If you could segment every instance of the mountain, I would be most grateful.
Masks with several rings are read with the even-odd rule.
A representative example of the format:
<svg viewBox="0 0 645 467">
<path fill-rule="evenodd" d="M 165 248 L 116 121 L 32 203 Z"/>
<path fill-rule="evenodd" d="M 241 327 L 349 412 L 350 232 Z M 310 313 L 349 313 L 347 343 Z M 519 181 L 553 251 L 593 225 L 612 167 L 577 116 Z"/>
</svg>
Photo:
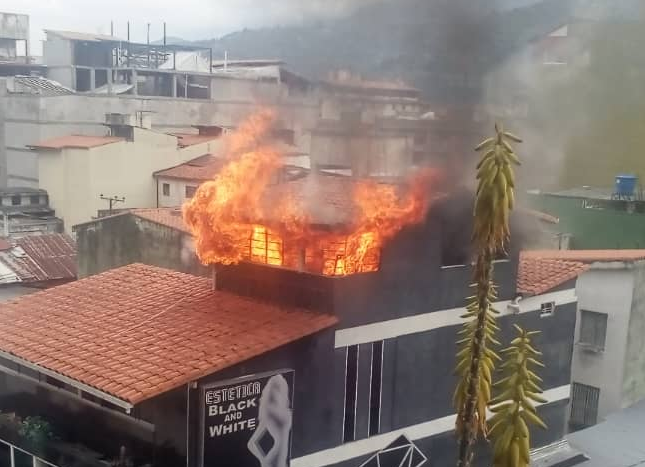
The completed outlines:
<svg viewBox="0 0 645 467">
<path fill-rule="evenodd" d="M 241 30 L 217 39 L 196 42 L 195 44 L 213 48 L 213 57 L 223 57 L 226 50 L 230 59 L 273 58 L 284 60 L 289 68 L 311 78 L 324 78 L 330 70 L 345 68 L 372 77 L 402 79 L 418 87 L 430 97 L 452 101 L 476 98 L 480 91 L 478 84 L 482 75 L 526 42 L 545 35 L 568 21 L 573 0 L 498 0 L 491 2 L 476 0 L 392 0 L 365 5 L 344 18 L 309 23 L 304 25 Z"/>
</svg>

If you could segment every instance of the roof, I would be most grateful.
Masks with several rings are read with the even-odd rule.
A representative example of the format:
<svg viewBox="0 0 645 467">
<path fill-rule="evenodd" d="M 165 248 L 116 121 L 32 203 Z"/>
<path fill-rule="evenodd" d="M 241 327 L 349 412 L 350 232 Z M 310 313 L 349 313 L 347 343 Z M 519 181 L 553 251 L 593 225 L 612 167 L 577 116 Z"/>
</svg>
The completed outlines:
<svg viewBox="0 0 645 467">
<path fill-rule="evenodd" d="M 55 81 L 39 76 L 16 76 L 8 81 L 8 87 L 10 92 L 15 93 L 24 93 L 46 95 L 68 95 L 76 93 L 71 89 L 66 87 Z"/>
<path fill-rule="evenodd" d="M 100 42 L 104 41 L 115 42 L 126 42 L 119 37 L 101 34 L 79 32 L 59 30 L 45 29 L 45 33 L 55 35 L 61 38 L 69 40 L 83 41 L 88 42 Z"/>
<path fill-rule="evenodd" d="M 337 88 L 382 90 L 405 91 L 411 91 L 417 93 L 421 93 L 418 89 L 407 85 L 401 82 L 389 81 L 376 81 L 352 79 L 339 80 L 337 79 L 329 79 L 321 81 L 323 84 Z"/>
<path fill-rule="evenodd" d="M 545 293 L 571 280 L 575 279 L 578 275 L 587 270 L 589 266 L 581 262 L 573 261 L 567 261 L 556 259 L 548 259 L 534 258 L 526 254 L 531 252 L 522 251 L 520 255 L 520 259 L 517 278 L 517 292 L 522 294 L 533 295 L 537 295 Z"/>
<path fill-rule="evenodd" d="M 645 249 L 632 250 L 611 249 L 607 250 L 536 250 L 523 252 L 524 258 L 539 259 L 549 259 L 569 261 L 576 261 L 585 263 L 602 262 L 618 262 L 616 261 L 627 262 L 645 260 Z"/>
<path fill-rule="evenodd" d="M 284 61 L 276 59 L 249 59 L 245 60 L 213 60 L 212 65 L 213 68 L 224 68 L 225 64 L 228 67 L 232 66 L 237 67 L 257 67 L 268 66 L 283 65 Z"/>
<path fill-rule="evenodd" d="M 517 209 L 520 212 L 550 224 L 559 224 L 559 219 L 546 213 L 528 208 L 523 208 L 521 207 Z"/>
<path fill-rule="evenodd" d="M 628 467 L 645 464 L 645 446 L 643 442 L 645 435 L 645 400 L 610 415 L 602 422 L 592 427 L 583 430 L 568 434 L 567 437 L 571 446 L 585 453 L 589 460 L 578 465 L 582 467 Z"/>
<path fill-rule="evenodd" d="M 141 209 L 137 209 L 130 211 L 131 214 L 137 217 L 187 233 L 191 233 L 185 223 L 184 224 L 181 208 L 176 207 L 172 208 L 161 208 Z"/>
<path fill-rule="evenodd" d="M 76 259 L 76 245 L 72 238 L 65 234 L 44 234 L 23 237 L 11 242 L 4 241 L 3 246 L 8 243 L 8 248 L 2 248 L 0 252 L 0 261 L 11 274 L 7 274 L 2 283 L 22 282 L 26 283 L 67 280 L 74 280 L 77 274 Z"/>
<path fill-rule="evenodd" d="M 11 194 L 42 194 L 47 195 L 47 191 L 44 189 L 29 187 L 2 187 L 0 190 L 0 195 Z"/>
<path fill-rule="evenodd" d="M 205 135 L 186 133 L 170 133 L 178 138 L 178 146 L 182 148 L 215 140 L 220 138 L 220 135 Z"/>
<path fill-rule="evenodd" d="M 211 154 L 206 154 L 182 164 L 166 169 L 154 172 L 153 176 L 185 180 L 202 181 L 211 180 L 222 167 L 226 161 Z"/>
<path fill-rule="evenodd" d="M 334 325 L 338 320 L 334 316 L 293 308 L 281 307 L 219 291 L 213 291 L 210 279 L 140 264 L 133 264 L 0 304 L 0 355 L 10 354 L 13 358 L 93 388 L 132 405 L 287 344 Z"/>
<path fill-rule="evenodd" d="M 119 137 L 105 136 L 72 135 L 71 135 L 69 136 L 65 136 L 53 138 L 27 146 L 34 149 L 49 149 L 58 150 L 68 148 L 88 149 L 105 145 L 122 141 L 125 139 Z"/>
</svg>

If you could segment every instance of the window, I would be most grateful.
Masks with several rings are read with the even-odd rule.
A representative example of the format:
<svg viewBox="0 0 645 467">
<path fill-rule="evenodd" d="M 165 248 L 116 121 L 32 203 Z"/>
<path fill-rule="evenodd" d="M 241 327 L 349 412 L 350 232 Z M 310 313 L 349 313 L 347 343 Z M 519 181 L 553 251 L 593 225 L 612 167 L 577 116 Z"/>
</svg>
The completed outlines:
<svg viewBox="0 0 645 467">
<path fill-rule="evenodd" d="M 168 183 L 163 183 L 162 186 L 162 190 L 163 196 L 170 196 L 170 184 Z"/>
<path fill-rule="evenodd" d="M 197 187 L 193 186 L 190 186 L 186 185 L 185 188 L 185 197 L 188 198 L 192 198 L 194 195 L 196 191 Z"/>
<path fill-rule="evenodd" d="M 344 417 L 343 442 L 355 441 L 355 433 L 358 379 L 358 366 L 359 352 L 358 345 L 352 345 L 347 348 L 346 370 L 345 393 L 345 406 Z"/>
<path fill-rule="evenodd" d="M 383 341 L 372 343 L 372 357 L 370 383 L 370 397 L 368 430 L 368 436 L 372 436 L 378 434 L 380 430 L 380 412 L 381 404 L 382 382 L 383 345 Z"/>
<path fill-rule="evenodd" d="M 598 388 L 574 382 L 572 386 L 572 391 L 570 421 L 571 427 L 580 428 L 591 426 L 597 424 L 597 419 L 598 405 L 600 389 Z"/>
<path fill-rule="evenodd" d="M 607 314 L 585 310 L 581 310 L 581 316 L 579 344 L 594 350 L 604 350 L 605 346 L 607 321 Z"/>
<path fill-rule="evenodd" d="M 541 308 L 540 317 L 544 317 L 551 316 L 554 314 L 555 310 L 555 302 L 547 302 L 541 304 Z"/>
<path fill-rule="evenodd" d="M 15 206 L 21 204 L 21 196 L 19 195 L 15 195 L 11 197 L 11 204 Z"/>
<path fill-rule="evenodd" d="M 40 203 L 40 199 L 38 195 L 31 195 L 29 198 L 30 204 L 32 205 L 36 205 Z"/>
</svg>

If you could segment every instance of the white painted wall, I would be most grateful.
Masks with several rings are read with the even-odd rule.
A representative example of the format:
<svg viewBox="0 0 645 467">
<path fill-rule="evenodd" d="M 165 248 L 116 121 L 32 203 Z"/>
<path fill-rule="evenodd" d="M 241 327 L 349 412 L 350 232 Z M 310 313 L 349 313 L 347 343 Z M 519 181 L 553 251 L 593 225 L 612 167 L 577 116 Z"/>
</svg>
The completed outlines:
<svg viewBox="0 0 645 467">
<path fill-rule="evenodd" d="M 576 289 L 578 300 L 578 310 L 574 343 L 579 342 L 581 317 L 580 310 L 587 310 L 608 314 L 605 348 L 604 352 L 595 353 L 583 350 L 580 346 L 574 345 L 572 364 L 572 381 L 600 388 L 598 415 L 599 422 L 612 412 L 622 408 L 622 385 L 628 333 L 634 286 L 633 269 L 627 269 L 623 263 L 602 263 L 594 266 L 578 278 Z"/>
<path fill-rule="evenodd" d="M 107 209 L 108 202 L 100 199 L 100 195 L 125 197 L 125 203 L 114 204 L 114 208 L 149 208 L 156 207 L 156 184 L 152 173 L 184 162 L 206 153 L 218 151 L 220 144 L 219 139 L 178 150 L 176 137 L 141 129 L 135 129 L 134 142 L 118 142 L 90 149 L 65 149 L 61 151 L 42 151 L 38 163 L 40 186 L 48 191 L 51 205 L 64 222 L 66 231 L 71 232 L 72 226 L 90 220 L 97 215 L 97 211 Z"/>
<path fill-rule="evenodd" d="M 198 184 L 194 182 L 189 182 L 182 180 L 170 179 L 172 178 L 158 177 L 158 191 L 159 207 L 177 207 L 182 205 L 189 199 L 185 195 L 187 186 L 198 188 Z M 167 196 L 163 194 L 163 186 L 164 182 L 168 184 L 170 188 L 170 192 Z"/>
</svg>

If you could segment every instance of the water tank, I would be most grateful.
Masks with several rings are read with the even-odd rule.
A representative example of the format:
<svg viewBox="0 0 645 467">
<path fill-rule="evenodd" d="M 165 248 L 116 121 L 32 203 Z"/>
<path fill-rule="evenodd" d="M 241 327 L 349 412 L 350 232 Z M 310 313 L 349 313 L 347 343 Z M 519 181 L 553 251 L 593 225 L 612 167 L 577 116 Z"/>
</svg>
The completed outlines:
<svg viewBox="0 0 645 467">
<path fill-rule="evenodd" d="M 633 198 L 637 182 L 637 176 L 624 174 L 622 175 L 617 175 L 615 179 L 615 193 L 618 198 Z"/>
</svg>

